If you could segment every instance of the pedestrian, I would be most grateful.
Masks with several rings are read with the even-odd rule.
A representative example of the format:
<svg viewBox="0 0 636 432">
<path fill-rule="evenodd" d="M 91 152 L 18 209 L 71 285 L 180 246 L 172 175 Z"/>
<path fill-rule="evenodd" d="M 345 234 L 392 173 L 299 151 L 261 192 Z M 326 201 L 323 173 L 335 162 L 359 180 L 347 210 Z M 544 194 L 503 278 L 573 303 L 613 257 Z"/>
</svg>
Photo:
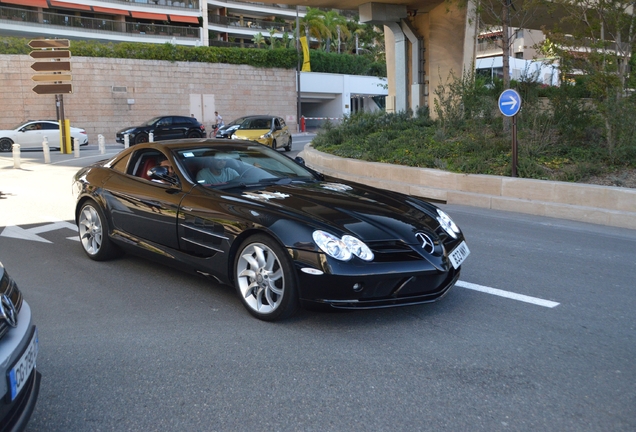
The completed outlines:
<svg viewBox="0 0 636 432">
<path fill-rule="evenodd" d="M 215 127 L 216 129 L 220 128 L 224 126 L 224 122 L 222 117 L 223 116 L 219 115 L 218 111 L 215 111 L 215 119 L 216 123 Z"/>
</svg>

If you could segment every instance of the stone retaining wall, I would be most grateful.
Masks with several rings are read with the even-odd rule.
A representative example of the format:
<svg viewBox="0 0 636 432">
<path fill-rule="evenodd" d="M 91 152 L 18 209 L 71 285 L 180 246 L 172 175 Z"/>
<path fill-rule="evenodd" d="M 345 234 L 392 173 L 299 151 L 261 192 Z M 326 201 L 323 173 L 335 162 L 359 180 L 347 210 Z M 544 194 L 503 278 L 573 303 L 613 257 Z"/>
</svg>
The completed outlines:
<svg viewBox="0 0 636 432">
<path fill-rule="evenodd" d="M 72 57 L 71 62 L 74 94 L 64 95 L 65 117 L 71 120 L 71 126 L 86 128 L 91 143 L 97 143 L 97 134 L 103 134 L 108 142 L 114 142 L 116 131 L 128 126 L 137 125 L 155 116 L 164 115 L 191 115 L 191 98 L 201 100 L 200 95 L 212 95 L 213 105 L 206 108 L 211 113 L 210 121 L 206 122 L 199 118 L 209 131 L 214 110 L 218 110 L 226 122 L 247 114 L 273 114 L 283 118 L 296 117 L 297 103 L 295 70 L 282 69 L 265 69 L 242 65 L 79 57 Z M 0 129 L 13 128 L 25 120 L 46 119 L 57 119 L 55 95 L 37 95 L 31 90 L 36 84 L 31 77 L 35 72 L 30 67 L 35 60 L 26 55 L 0 55 Z M 291 131 L 296 132 L 296 123 L 288 121 Z"/>
<path fill-rule="evenodd" d="M 598 224 L 636 229 L 636 189 L 494 176 L 488 175 L 459 174 L 433 169 L 409 167 L 342 158 L 317 151 L 308 144 L 302 154 L 308 166 L 326 174 L 340 178 L 442 202 L 532 214 Z"/>
</svg>

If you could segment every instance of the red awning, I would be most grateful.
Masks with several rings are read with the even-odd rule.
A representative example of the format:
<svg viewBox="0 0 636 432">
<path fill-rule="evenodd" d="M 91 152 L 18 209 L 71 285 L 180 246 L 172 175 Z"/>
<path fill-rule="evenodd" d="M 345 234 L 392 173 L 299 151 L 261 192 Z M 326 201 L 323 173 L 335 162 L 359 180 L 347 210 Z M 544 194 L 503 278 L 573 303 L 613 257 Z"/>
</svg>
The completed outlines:
<svg viewBox="0 0 636 432">
<path fill-rule="evenodd" d="M 71 9 L 76 10 L 83 10 L 90 11 L 91 7 L 87 5 L 72 3 L 61 2 L 61 1 L 50 0 L 50 3 L 51 7 L 55 7 Z"/>
<path fill-rule="evenodd" d="M 148 13 L 144 12 L 133 12 L 135 11 L 131 12 L 132 17 L 136 18 L 152 20 L 164 21 L 168 21 L 168 16 L 165 14 Z"/>
<path fill-rule="evenodd" d="M 199 24 L 199 19 L 196 17 L 192 16 L 188 16 L 170 15 L 170 21 L 173 22 L 188 23 Z"/>
<path fill-rule="evenodd" d="M 6 3 L 25 6 L 39 7 L 44 8 L 48 8 L 48 5 L 46 0 L 2 0 L 2 3 Z"/>
<path fill-rule="evenodd" d="M 124 10 L 117 9 L 92 6 L 93 12 L 100 13 L 102 13 L 112 15 L 122 15 L 129 16 L 129 12 Z"/>
</svg>

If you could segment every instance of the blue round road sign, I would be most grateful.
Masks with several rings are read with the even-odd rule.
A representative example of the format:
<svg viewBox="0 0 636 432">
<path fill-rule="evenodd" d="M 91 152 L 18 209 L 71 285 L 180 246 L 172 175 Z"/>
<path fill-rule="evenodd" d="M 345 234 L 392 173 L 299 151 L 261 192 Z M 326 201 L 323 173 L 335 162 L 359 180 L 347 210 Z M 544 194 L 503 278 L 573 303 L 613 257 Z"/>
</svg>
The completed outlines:
<svg viewBox="0 0 636 432">
<path fill-rule="evenodd" d="M 512 89 L 508 89 L 503 91 L 499 98 L 498 105 L 501 112 L 504 116 L 511 117 L 515 115 L 519 112 L 521 105 L 521 98 L 518 92 Z"/>
</svg>

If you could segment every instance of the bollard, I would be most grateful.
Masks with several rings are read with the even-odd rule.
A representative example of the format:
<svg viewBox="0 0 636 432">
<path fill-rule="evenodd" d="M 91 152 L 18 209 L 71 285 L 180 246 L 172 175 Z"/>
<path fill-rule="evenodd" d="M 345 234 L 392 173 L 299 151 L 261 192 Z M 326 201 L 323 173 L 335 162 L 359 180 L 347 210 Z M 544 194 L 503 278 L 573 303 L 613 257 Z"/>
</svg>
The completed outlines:
<svg viewBox="0 0 636 432">
<path fill-rule="evenodd" d="M 306 130 L 306 121 L 304 116 L 301 116 L 300 127 L 300 132 L 305 132 Z"/>
<path fill-rule="evenodd" d="M 129 146 L 129 134 L 125 134 L 124 137 L 124 148 L 128 148 Z"/>
<path fill-rule="evenodd" d="M 149 142 L 154 142 L 154 134 L 153 132 L 149 132 Z"/>
<path fill-rule="evenodd" d="M 79 140 L 78 140 L 75 138 L 71 138 L 72 144 L 74 151 L 74 156 L 75 158 L 79 158 L 80 156 L 80 149 Z"/>
<path fill-rule="evenodd" d="M 14 168 L 16 169 L 20 169 L 20 144 L 15 143 L 17 144 L 13 144 L 12 149 L 14 164 Z"/>
<path fill-rule="evenodd" d="M 98 137 L 98 146 L 100 153 L 101 154 L 105 154 L 105 140 L 103 135 L 99 134 Z"/>
<path fill-rule="evenodd" d="M 51 163 L 50 154 L 50 150 L 48 142 L 48 137 L 44 136 L 42 144 L 43 149 L 44 161 L 45 164 Z"/>
</svg>

